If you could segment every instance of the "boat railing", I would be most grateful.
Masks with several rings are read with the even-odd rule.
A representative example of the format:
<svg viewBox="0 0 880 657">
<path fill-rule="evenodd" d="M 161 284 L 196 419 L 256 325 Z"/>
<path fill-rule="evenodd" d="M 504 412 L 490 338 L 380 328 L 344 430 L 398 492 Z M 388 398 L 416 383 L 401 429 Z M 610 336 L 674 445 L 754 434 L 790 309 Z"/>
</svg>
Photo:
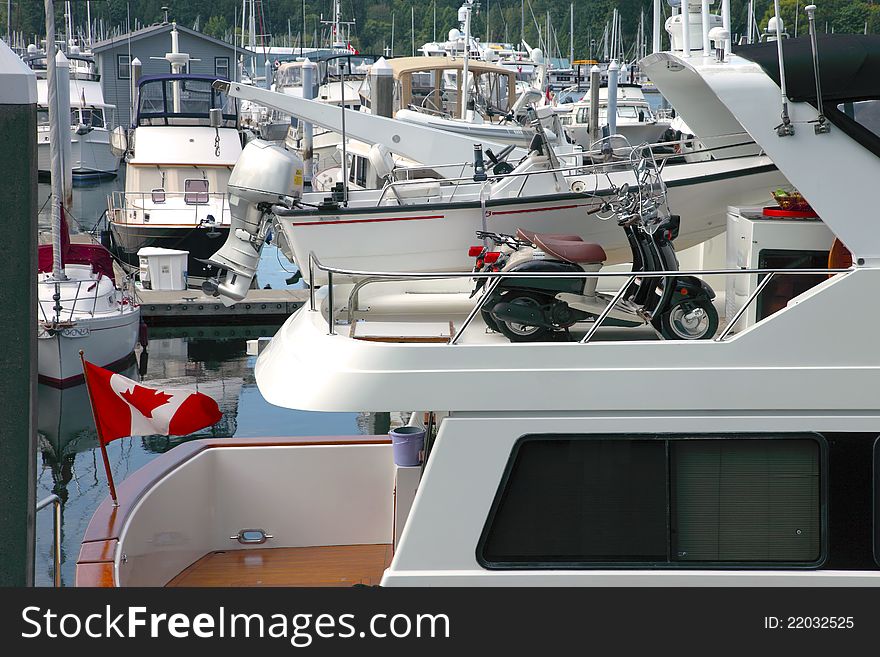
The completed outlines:
<svg viewBox="0 0 880 657">
<path fill-rule="evenodd" d="M 214 192 L 195 192 L 163 191 L 157 190 L 148 192 L 112 191 L 109 200 L 109 211 L 117 223 L 128 223 L 129 212 L 144 213 L 179 212 L 183 210 L 220 205 L 222 214 L 229 211 L 228 199 L 226 193 Z M 222 220 L 218 216 L 216 220 L 218 224 Z"/>
<path fill-rule="evenodd" d="M 40 285 L 54 286 L 55 292 L 52 299 L 43 299 L 39 301 L 38 305 L 42 323 L 55 325 L 75 322 L 75 314 L 86 314 L 92 317 L 96 316 L 98 299 L 108 297 L 106 293 L 98 295 L 97 287 L 101 278 L 76 281 L 69 280 L 65 281 L 49 280 L 40 282 Z M 126 305 L 137 305 L 137 298 L 123 289 L 117 310 L 120 315 L 124 313 Z M 62 291 L 69 292 L 75 285 L 75 291 L 72 298 L 68 295 L 62 295 Z M 85 291 L 83 295 L 83 286 L 87 286 Z"/>
<path fill-rule="evenodd" d="M 474 306 L 448 343 L 457 344 L 478 313 L 502 280 L 519 279 L 581 279 L 596 278 L 601 279 L 624 278 L 624 282 L 601 313 L 597 317 L 579 343 L 588 344 L 613 310 L 622 300 L 627 289 L 639 278 L 659 278 L 694 276 L 759 276 L 759 282 L 719 334 L 713 338 L 715 342 L 722 342 L 727 339 L 735 326 L 769 283 L 776 275 L 795 276 L 827 276 L 850 273 L 852 268 L 821 268 L 798 269 L 776 268 L 690 270 L 651 271 L 647 272 L 619 271 L 579 272 L 535 272 L 529 271 L 491 272 L 487 271 L 449 272 L 385 272 L 353 270 L 324 265 L 312 251 L 309 256 L 310 293 L 309 311 L 318 312 L 314 282 L 316 270 L 327 274 L 327 322 L 329 335 L 336 335 L 336 318 L 334 276 L 343 277 L 355 282 L 349 298 L 349 322 L 353 319 L 357 304 L 357 295 L 364 286 L 371 283 L 398 281 L 418 281 L 460 279 L 485 280 L 483 294 L 475 300 Z"/>
<path fill-rule="evenodd" d="M 696 137 L 691 139 L 638 145 L 632 147 L 615 149 L 611 158 L 606 161 L 600 160 L 602 153 L 587 151 L 554 155 L 563 163 L 560 167 L 523 171 L 515 171 L 505 174 L 495 174 L 487 172 L 488 178 L 484 187 L 503 179 L 518 177 L 524 179 L 520 190 L 520 194 L 530 178 L 536 176 L 548 175 L 569 177 L 602 175 L 616 172 L 633 170 L 632 152 L 641 151 L 659 163 L 675 158 L 681 157 L 682 153 L 673 153 L 655 152 L 659 149 L 678 147 L 697 143 Z M 452 163 L 436 165 L 422 165 L 411 167 L 397 167 L 393 172 L 395 176 L 406 176 L 401 179 L 393 179 L 384 186 L 376 204 L 378 208 L 391 193 L 400 205 L 403 202 L 397 192 L 399 188 L 408 185 L 424 184 L 424 178 L 412 178 L 408 176 L 409 169 L 441 171 L 445 169 L 458 169 L 459 175 L 435 179 L 442 184 L 454 187 L 449 203 L 453 200 L 459 185 L 475 183 L 473 176 L 463 175 L 465 168 L 473 167 L 473 163 Z M 732 133 L 715 136 L 711 139 L 728 139 L 745 137 L 745 139 L 733 144 L 725 144 L 700 150 L 701 155 L 720 153 L 727 150 L 757 145 L 746 133 Z M 585 158 L 595 158 L 600 161 L 584 162 Z M 564 163 L 572 160 L 571 164 Z"/>
<path fill-rule="evenodd" d="M 521 195 L 527 183 L 532 177 L 549 175 L 556 177 L 560 175 L 573 177 L 612 173 L 616 172 L 633 170 L 632 162 L 629 158 L 605 162 L 593 163 L 523 171 L 515 171 L 505 174 L 492 174 L 487 172 L 488 179 L 483 183 L 483 187 L 488 187 L 490 191 L 489 199 L 491 199 L 491 190 L 492 184 L 504 179 L 515 178 L 523 179 L 516 196 Z M 376 202 L 378 208 L 391 193 L 399 204 L 403 203 L 397 192 L 399 188 L 411 185 L 425 184 L 424 178 L 411 178 L 413 179 L 394 180 L 386 184 Z M 453 192 L 447 202 L 452 202 L 459 187 L 464 184 L 475 184 L 473 177 L 459 176 L 458 177 L 434 179 L 439 183 L 453 187 Z M 419 169 L 435 169 L 438 167 L 428 166 Z M 511 198 L 508 194 L 502 198 Z"/>
<path fill-rule="evenodd" d="M 62 512 L 62 502 L 60 498 L 57 494 L 52 494 L 39 501 L 36 506 L 36 513 L 51 505 L 53 508 L 53 583 L 54 587 L 61 587 L 61 563 L 62 559 L 61 542 Z"/>
</svg>

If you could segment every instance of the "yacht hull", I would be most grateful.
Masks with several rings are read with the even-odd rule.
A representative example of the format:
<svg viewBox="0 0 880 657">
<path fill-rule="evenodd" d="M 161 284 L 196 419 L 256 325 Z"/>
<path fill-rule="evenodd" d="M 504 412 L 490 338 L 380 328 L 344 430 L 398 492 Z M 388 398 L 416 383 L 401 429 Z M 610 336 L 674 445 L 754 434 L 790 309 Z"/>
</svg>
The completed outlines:
<svg viewBox="0 0 880 657">
<path fill-rule="evenodd" d="M 281 220 L 282 229 L 294 260 L 298 263 L 307 282 L 309 253 L 314 253 L 324 265 L 364 271 L 426 272 L 469 271 L 474 262 L 467 254 L 468 246 L 475 243 L 475 231 L 484 230 L 513 234 L 519 228 L 541 232 L 580 234 L 585 240 L 602 244 L 610 264 L 630 262 L 631 251 L 625 235 L 614 221 L 604 221 L 586 213 L 598 205 L 599 199 L 591 192 L 490 200 L 486 202 L 485 219 L 480 201 L 455 203 L 347 208 L 317 212 L 304 212 Z M 748 167 L 730 160 L 707 163 L 699 176 L 681 174 L 698 170 L 691 165 L 669 166 L 665 173 L 671 210 L 682 217 L 681 230 L 675 248 L 682 250 L 718 235 L 725 229 L 727 205 L 760 203 L 769 198 L 769 191 L 786 180 L 766 158 L 750 158 Z M 326 273 L 315 274 L 315 284 L 326 284 Z M 595 181 L 585 181 L 589 190 Z M 616 184 L 627 182 L 622 177 Z"/>
<path fill-rule="evenodd" d="M 77 178 L 100 177 L 111 177 L 117 175 L 120 162 L 120 158 L 111 153 L 109 142 L 109 133 L 102 130 L 93 130 L 83 135 L 78 135 L 71 131 L 71 143 L 72 173 Z M 38 171 L 43 174 L 50 174 L 50 144 L 47 136 L 38 138 Z"/>
<path fill-rule="evenodd" d="M 211 257 L 224 243 L 228 235 L 229 227 L 223 226 L 210 229 L 195 226 L 173 227 L 157 225 L 152 227 L 141 224 L 125 224 L 110 222 L 110 229 L 112 237 L 112 249 L 116 255 L 129 264 L 138 266 L 139 262 L 137 251 L 145 247 L 156 247 L 189 251 L 187 277 L 205 277 L 217 275 L 217 269 L 200 261 Z"/>
</svg>

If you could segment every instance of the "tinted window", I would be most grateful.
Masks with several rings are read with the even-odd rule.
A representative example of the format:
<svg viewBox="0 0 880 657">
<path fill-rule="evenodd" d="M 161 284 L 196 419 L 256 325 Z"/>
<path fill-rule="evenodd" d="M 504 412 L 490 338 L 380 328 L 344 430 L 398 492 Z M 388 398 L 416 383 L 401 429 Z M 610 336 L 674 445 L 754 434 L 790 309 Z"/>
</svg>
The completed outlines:
<svg viewBox="0 0 880 657">
<path fill-rule="evenodd" d="M 653 565 L 817 563 L 822 555 L 822 517 L 819 443 L 813 438 L 732 438 L 636 437 L 632 439 L 617 437 L 527 437 L 519 443 L 490 515 L 478 553 L 482 562 L 490 567 L 593 566 L 609 563 L 649 564 Z"/>
<path fill-rule="evenodd" d="M 670 456 L 673 559 L 687 561 L 745 562 L 750 561 L 774 562 L 781 561 L 809 562 L 818 560 L 820 552 L 819 448 L 813 440 L 695 440 L 670 442 Z"/>
<path fill-rule="evenodd" d="M 666 518 L 665 443 L 655 440 L 533 440 L 521 445 L 484 548 L 484 558 L 491 562 L 652 561 L 667 559 Z"/>
</svg>

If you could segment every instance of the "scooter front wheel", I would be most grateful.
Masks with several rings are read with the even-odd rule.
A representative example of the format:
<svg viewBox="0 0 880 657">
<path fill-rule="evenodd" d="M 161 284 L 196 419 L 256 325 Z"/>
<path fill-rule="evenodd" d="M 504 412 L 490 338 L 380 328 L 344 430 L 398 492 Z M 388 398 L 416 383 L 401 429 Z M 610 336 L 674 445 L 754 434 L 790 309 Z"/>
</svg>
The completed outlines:
<svg viewBox="0 0 880 657">
<path fill-rule="evenodd" d="M 541 326 L 523 324 L 511 321 L 500 320 L 496 318 L 496 322 L 501 333 L 512 342 L 526 342 L 547 340 L 554 332 L 552 328 Z M 502 297 L 503 301 L 513 305 L 520 305 L 540 308 L 549 302 L 546 298 L 540 295 L 522 291 L 524 292 L 509 292 Z"/>
<path fill-rule="evenodd" d="M 710 300 L 693 301 L 686 299 L 677 302 L 660 316 L 660 332 L 663 338 L 671 340 L 698 340 L 711 339 L 715 334 L 718 328 L 719 320 L 718 314 Z"/>
</svg>

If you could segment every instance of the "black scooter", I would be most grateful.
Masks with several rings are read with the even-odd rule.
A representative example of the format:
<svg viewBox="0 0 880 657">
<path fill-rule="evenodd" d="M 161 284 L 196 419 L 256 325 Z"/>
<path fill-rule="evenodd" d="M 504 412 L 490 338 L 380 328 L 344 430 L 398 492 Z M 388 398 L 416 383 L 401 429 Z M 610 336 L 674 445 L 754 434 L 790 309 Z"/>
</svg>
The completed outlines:
<svg viewBox="0 0 880 657">
<path fill-rule="evenodd" d="M 612 296 L 595 291 L 598 277 L 574 278 L 521 278 L 502 279 L 482 305 L 481 312 L 487 327 L 502 333 L 513 342 L 548 340 L 579 322 L 595 320 L 612 300 Z M 650 323 L 663 339 L 680 340 L 711 339 L 718 329 L 718 314 L 712 303 L 716 293 L 704 281 L 692 276 L 658 277 L 645 275 L 637 277 L 605 319 L 604 325 L 635 326 Z M 520 230 L 516 236 L 503 236 L 499 251 L 483 249 L 477 256 L 478 271 L 543 272 L 578 273 L 599 271 L 606 258 L 601 246 L 584 242 L 579 236 L 532 233 Z M 674 271 L 680 267 L 672 243 L 678 234 L 680 219 L 676 214 L 660 218 L 654 206 L 634 208 L 636 204 L 626 187 L 621 190 L 620 202 L 616 208 L 618 223 L 626 234 L 633 256 L 633 272 Z M 500 243 L 490 234 L 478 234 L 482 237 Z M 479 247 L 472 247 L 470 253 L 473 257 Z M 479 279 L 474 292 L 481 286 Z"/>
</svg>

